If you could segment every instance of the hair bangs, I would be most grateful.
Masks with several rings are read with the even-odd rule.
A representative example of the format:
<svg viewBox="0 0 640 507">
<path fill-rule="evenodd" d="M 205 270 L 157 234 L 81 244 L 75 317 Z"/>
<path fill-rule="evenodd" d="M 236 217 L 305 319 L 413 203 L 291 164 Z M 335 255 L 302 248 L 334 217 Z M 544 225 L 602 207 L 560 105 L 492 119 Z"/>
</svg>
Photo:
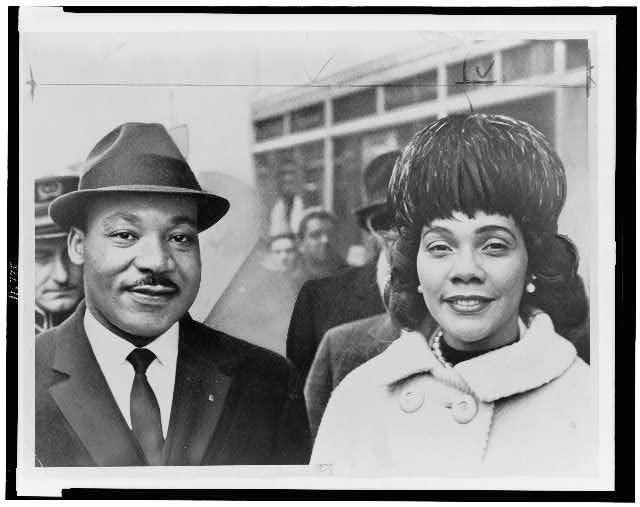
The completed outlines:
<svg viewBox="0 0 640 507">
<path fill-rule="evenodd" d="M 535 228 L 554 230 L 565 199 L 566 183 L 562 164 L 542 135 L 530 125 L 507 117 L 475 114 L 453 116 L 434 122 L 414 136 L 405 149 L 397 165 L 389 188 L 391 201 L 396 211 L 396 218 L 400 227 L 421 227 L 438 218 L 449 218 L 457 211 L 472 217 L 479 211 L 513 217 L 518 224 L 533 224 Z"/>
</svg>

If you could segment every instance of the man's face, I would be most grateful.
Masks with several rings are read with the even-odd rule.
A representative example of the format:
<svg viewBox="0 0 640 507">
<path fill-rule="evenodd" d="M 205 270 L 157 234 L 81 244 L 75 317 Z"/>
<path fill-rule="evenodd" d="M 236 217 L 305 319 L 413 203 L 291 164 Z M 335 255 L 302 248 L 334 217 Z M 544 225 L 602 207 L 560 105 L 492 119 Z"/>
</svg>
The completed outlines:
<svg viewBox="0 0 640 507">
<path fill-rule="evenodd" d="M 153 337 L 160 335 L 186 314 L 196 297 L 200 285 L 201 264 L 197 224 L 197 206 L 192 200 L 178 196 L 127 194 L 103 198 L 90 205 L 85 233 L 73 228 L 70 243 L 71 255 L 78 255 L 84 263 L 84 280 L 87 304 L 93 314 L 103 325 L 116 332 L 120 330 L 134 336 Z"/>
<path fill-rule="evenodd" d="M 279 188 L 282 193 L 286 195 L 291 195 L 295 194 L 298 189 L 297 180 L 297 171 L 295 166 L 289 163 L 279 168 L 278 175 L 278 182 Z"/>
<path fill-rule="evenodd" d="M 44 311 L 55 314 L 72 311 L 83 297 L 82 268 L 71 263 L 68 257 L 66 237 L 50 239 L 36 239 L 35 246 L 35 303 Z"/>
<path fill-rule="evenodd" d="M 311 218 L 307 223 L 305 235 L 302 239 L 300 246 L 301 253 L 310 260 L 320 263 L 328 261 L 333 254 L 333 247 L 335 240 L 335 225 L 332 220 L 323 218 Z"/>
<path fill-rule="evenodd" d="M 275 240 L 271 243 L 271 251 L 278 269 L 285 271 L 292 269 L 296 259 L 297 252 L 294 240 L 290 238 L 283 237 Z"/>
</svg>

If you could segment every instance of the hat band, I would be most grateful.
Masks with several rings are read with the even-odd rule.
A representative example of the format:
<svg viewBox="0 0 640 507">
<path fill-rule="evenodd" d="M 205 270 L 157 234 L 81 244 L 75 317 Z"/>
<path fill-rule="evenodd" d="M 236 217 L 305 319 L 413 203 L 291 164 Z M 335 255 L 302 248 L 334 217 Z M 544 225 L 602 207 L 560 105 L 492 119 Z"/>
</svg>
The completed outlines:
<svg viewBox="0 0 640 507">
<path fill-rule="evenodd" d="M 175 158 L 151 154 L 139 154 L 141 155 L 112 157 L 97 161 L 82 175 L 78 190 L 88 190 L 106 187 L 137 185 L 177 187 L 198 191 L 202 190 L 188 164 L 184 161 Z"/>
</svg>

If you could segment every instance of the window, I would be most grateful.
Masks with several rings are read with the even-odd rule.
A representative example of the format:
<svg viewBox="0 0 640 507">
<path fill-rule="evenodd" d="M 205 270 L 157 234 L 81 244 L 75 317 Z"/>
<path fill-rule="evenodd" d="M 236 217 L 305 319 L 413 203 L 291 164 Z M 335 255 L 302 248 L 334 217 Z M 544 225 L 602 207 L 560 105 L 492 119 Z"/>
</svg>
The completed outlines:
<svg viewBox="0 0 640 507">
<path fill-rule="evenodd" d="M 283 135 L 284 127 L 283 116 L 278 116 L 276 117 L 269 118 L 262 120 L 256 121 L 254 125 L 256 141 L 263 140 Z"/>
<path fill-rule="evenodd" d="M 495 79 L 494 68 L 494 60 L 493 53 L 468 59 L 446 66 L 447 95 L 455 95 L 474 90 L 489 85 Z"/>
<path fill-rule="evenodd" d="M 321 103 L 296 110 L 291 113 L 291 132 L 297 132 L 311 129 L 323 126 L 324 124 L 324 103 Z"/>
<path fill-rule="evenodd" d="M 586 67 L 588 55 L 588 40 L 584 39 L 580 39 L 576 40 L 566 40 L 566 69 L 573 69 L 581 67 Z"/>
<path fill-rule="evenodd" d="M 553 41 L 540 40 L 542 41 L 531 41 L 524 45 L 508 49 L 502 52 L 502 79 L 506 82 L 522 79 L 535 75 L 548 74 L 553 73 L 554 63 L 554 52 Z"/>
<path fill-rule="evenodd" d="M 384 86 L 385 105 L 385 109 L 390 110 L 416 103 L 429 101 L 437 99 L 437 70 L 434 69 L 427 72 L 416 75 L 397 81 Z"/>
<path fill-rule="evenodd" d="M 344 122 L 376 113 L 376 92 L 374 87 L 369 89 L 334 99 L 333 102 L 333 117 L 335 123 Z"/>
</svg>

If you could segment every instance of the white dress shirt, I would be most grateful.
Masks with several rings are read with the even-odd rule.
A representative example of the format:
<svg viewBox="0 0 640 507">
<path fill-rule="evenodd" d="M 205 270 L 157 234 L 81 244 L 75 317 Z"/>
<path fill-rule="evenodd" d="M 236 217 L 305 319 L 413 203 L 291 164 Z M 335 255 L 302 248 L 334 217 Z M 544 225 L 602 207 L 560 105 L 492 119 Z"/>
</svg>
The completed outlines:
<svg viewBox="0 0 640 507">
<path fill-rule="evenodd" d="M 86 333 L 97 361 L 120 410 L 130 428 L 131 427 L 130 406 L 130 394 L 135 373 L 132 365 L 126 358 L 135 347 L 129 342 L 113 333 L 96 320 L 87 308 L 84 317 L 84 325 Z M 146 373 L 148 381 L 156 396 L 160 409 L 163 434 L 166 439 L 169 423 L 174 387 L 178 350 L 179 326 L 177 322 L 163 334 L 144 347 L 152 351 L 156 356 L 149 366 Z"/>
</svg>

